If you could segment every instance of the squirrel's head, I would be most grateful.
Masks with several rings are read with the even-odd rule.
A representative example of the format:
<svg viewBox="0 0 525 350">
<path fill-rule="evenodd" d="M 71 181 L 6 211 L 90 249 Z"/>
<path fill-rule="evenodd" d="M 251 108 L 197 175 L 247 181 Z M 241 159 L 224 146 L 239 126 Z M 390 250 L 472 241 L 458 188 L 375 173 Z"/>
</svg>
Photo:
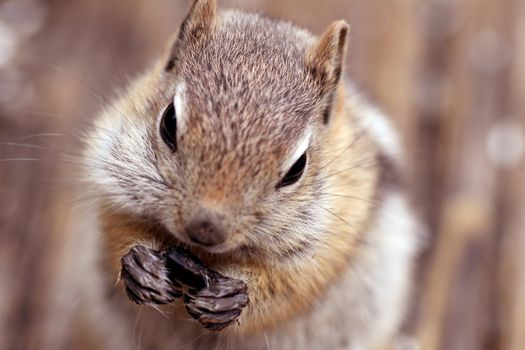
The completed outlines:
<svg viewBox="0 0 525 350">
<path fill-rule="evenodd" d="M 319 222 L 319 201 L 324 183 L 322 170 L 327 160 L 321 154 L 329 141 L 327 137 L 342 72 L 348 27 L 344 21 L 334 22 L 319 39 L 289 24 L 235 11 L 216 12 L 216 0 L 196 0 L 161 62 L 137 81 L 121 99 L 107 109 L 98 121 L 98 127 L 91 139 L 87 157 L 91 178 L 107 195 L 113 207 L 121 207 L 137 216 L 154 219 L 160 223 L 180 241 L 217 253 L 238 249 L 271 251 L 285 254 L 314 238 L 296 234 Z"/>
</svg>

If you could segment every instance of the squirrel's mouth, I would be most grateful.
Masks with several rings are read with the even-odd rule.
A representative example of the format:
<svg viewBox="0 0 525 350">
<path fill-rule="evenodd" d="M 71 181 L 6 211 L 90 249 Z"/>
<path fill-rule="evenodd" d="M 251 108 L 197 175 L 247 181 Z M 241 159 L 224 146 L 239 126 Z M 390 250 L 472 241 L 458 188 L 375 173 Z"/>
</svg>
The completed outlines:
<svg viewBox="0 0 525 350">
<path fill-rule="evenodd" d="M 244 248 L 244 241 L 239 233 L 238 233 L 220 244 L 214 245 L 204 245 L 191 242 L 185 237 L 180 237 L 177 235 L 172 235 L 175 239 L 172 245 L 181 247 L 188 250 L 204 262 L 213 265 L 220 263 L 232 263 L 241 260 L 246 256 L 246 252 Z"/>
<path fill-rule="evenodd" d="M 210 246 L 195 244 L 185 244 L 184 246 L 204 261 L 217 261 L 230 262 L 238 259 L 239 256 L 244 255 L 242 251 L 243 243 L 239 240 L 232 239 L 222 243 L 218 245 Z"/>
<path fill-rule="evenodd" d="M 176 247 L 180 247 L 188 250 L 205 262 L 216 262 L 231 263 L 237 261 L 246 260 L 246 257 L 252 254 L 254 250 L 253 248 L 249 249 L 246 245 L 246 239 L 245 235 L 238 231 L 232 232 L 228 237 L 218 244 L 204 244 L 193 241 L 184 231 L 169 227 L 172 225 L 161 224 L 155 228 L 156 235 L 157 246 L 165 248 Z"/>
</svg>

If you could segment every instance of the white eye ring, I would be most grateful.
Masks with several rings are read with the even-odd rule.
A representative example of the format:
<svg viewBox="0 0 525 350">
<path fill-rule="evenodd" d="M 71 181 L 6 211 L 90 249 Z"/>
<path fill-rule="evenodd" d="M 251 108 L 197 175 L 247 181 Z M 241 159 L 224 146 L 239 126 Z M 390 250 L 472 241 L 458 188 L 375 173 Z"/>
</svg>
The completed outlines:
<svg viewBox="0 0 525 350">
<path fill-rule="evenodd" d="M 186 96 L 186 89 L 184 83 L 180 83 L 175 90 L 176 92 L 173 99 L 173 103 L 176 111 L 177 111 L 177 132 L 182 133 L 187 129 Z"/>
<path fill-rule="evenodd" d="M 291 156 L 283 165 L 283 171 L 288 171 L 299 159 L 306 151 L 309 147 L 311 139 L 313 133 L 311 125 L 309 126 L 295 149 Z"/>
</svg>

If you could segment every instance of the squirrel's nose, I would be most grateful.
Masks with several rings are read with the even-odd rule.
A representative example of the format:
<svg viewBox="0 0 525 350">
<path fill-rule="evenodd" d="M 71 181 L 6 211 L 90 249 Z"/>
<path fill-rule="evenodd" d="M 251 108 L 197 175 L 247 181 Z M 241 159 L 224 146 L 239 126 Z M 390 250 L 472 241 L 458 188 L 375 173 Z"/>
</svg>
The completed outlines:
<svg viewBox="0 0 525 350">
<path fill-rule="evenodd" d="M 185 230 L 186 234 L 191 241 L 200 245 L 209 247 L 221 244 L 227 239 L 227 235 L 224 229 L 219 226 L 218 220 L 215 220 L 212 215 L 207 214 L 203 215 L 199 215 L 190 220 L 190 222 L 186 225 Z"/>
</svg>

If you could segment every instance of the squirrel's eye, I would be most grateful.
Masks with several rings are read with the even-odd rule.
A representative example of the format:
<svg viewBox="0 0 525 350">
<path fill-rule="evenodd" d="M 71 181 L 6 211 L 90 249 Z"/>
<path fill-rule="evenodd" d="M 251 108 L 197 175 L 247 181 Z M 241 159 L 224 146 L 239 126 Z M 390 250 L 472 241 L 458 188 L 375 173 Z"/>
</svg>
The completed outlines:
<svg viewBox="0 0 525 350">
<path fill-rule="evenodd" d="M 160 129 L 161 136 L 165 143 L 175 152 L 177 148 L 176 137 L 176 131 L 177 127 L 176 112 L 173 103 L 170 103 L 165 110 L 163 114 L 161 122 Z"/>
<path fill-rule="evenodd" d="M 306 151 L 295 163 L 290 169 L 287 173 L 282 179 L 276 187 L 279 188 L 291 185 L 297 182 L 301 177 L 304 172 L 307 161 Z"/>
</svg>

